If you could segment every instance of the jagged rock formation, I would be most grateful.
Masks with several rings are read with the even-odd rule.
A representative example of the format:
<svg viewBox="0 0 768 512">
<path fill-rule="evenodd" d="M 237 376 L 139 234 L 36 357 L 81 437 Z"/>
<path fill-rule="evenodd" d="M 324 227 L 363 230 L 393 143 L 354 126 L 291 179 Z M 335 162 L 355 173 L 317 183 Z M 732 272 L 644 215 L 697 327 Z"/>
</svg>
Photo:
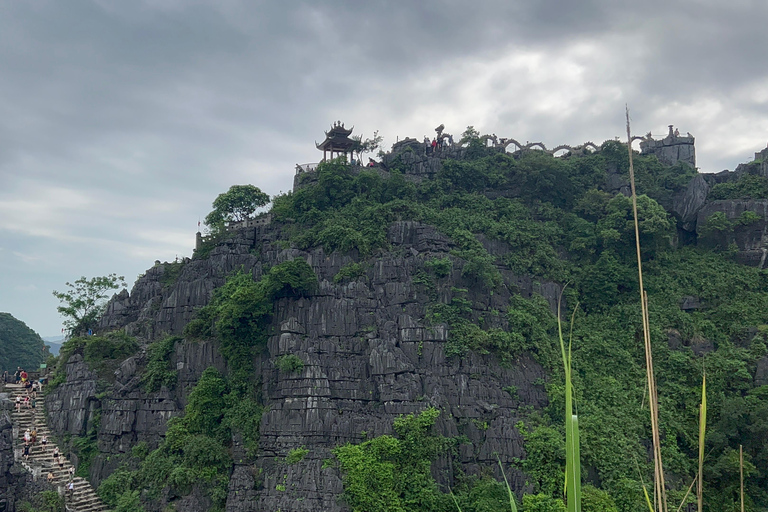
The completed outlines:
<svg viewBox="0 0 768 512">
<path fill-rule="evenodd" d="M 0 411 L 0 511 L 7 512 L 15 512 L 19 496 L 23 493 L 27 483 L 28 473 L 24 469 L 15 464 L 14 456 L 13 437 L 14 430 L 9 412 L 12 406 L 7 393 L 2 393 L 0 400 L 2 407 Z"/>
<path fill-rule="evenodd" d="M 699 174 L 689 183 L 685 190 L 674 198 L 672 208 L 673 212 L 677 215 L 681 222 L 683 229 L 690 231 L 694 231 L 696 224 L 697 216 L 704 204 L 708 193 L 711 187 L 703 175 Z"/>
<path fill-rule="evenodd" d="M 708 218 L 715 213 L 722 213 L 732 225 L 732 229 L 722 234 L 722 246 L 727 247 L 733 245 L 738 251 L 736 258 L 740 263 L 761 268 L 765 268 L 768 251 L 768 200 L 763 199 L 757 200 L 735 199 L 712 200 L 707 198 L 714 185 L 735 182 L 748 173 L 768 178 L 768 160 L 761 159 L 768 156 L 768 149 L 755 154 L 756 161 L 752 163 L 739 165 L 735 171 L 724 171 L 714 174 L 699 174 L 692 179 L 685 189 L 673 198 L 670 210 L 678 219 L 678 226 L 682 233 L 695 237 L 701 235 Z M 749 223 L 739 222 L 745 212 L 755 215 Z"/>
<path fill-rule="evenodd" d="M 264 267 L 297 257 L 306 258 L 321 282 L 316 293 L 301 299 L 283 298 L 276 304 L 275 333 L 268 342 L 269 354 L 256 363 L 267 410 L 261 421 L 260 455 L 255 462 L 240 456 L 230 483 L 229 510 L 344 510 L 338 499 L 342 489 L 338 469 L 321 467 L 333 446 L 391 432 L 392 422 L 399 414 L 419 411 L 433 404 L 447 412 L 438 419 L 437 431 L 445 435 L 465 434 L 472 444 L 462 445 L 460 459 L 468 472 L 496 467 L 496 452 L 505 463 L 524 455 L 522 440 L 514 425 L 522 418 L 526 407 L 540 408 L 547 402 L 542 383 L 546 376 L 540 365 L 525 355 L 510 367 L 502 367 L 492 355 L 447 359 L 444 354 L 446 331 L 444 325 L 428 326 L 424 323 L 427 296 L 411 279 L 426 257 L 447 256 L 455 259 L 454 272 L 445 282 L 470 289 L 468 299 L 480 309 L 477 314 L 506 307 L 512 288 L 525 295 L 537 291 L 554 302 L 560 287 L 503 271 L 506 287 L 491 296 L 461 276 L 461 260 L 448 255 L 453 243 L 433 228 L 414 222 L 398 222 L 389 229 L 390 252 L 375 260 L 365 277 L 345 284 L 333 284 L 333 278 L 352 257 L 326 253 L 321 249 L 306 252 L 279 248 L 280 226 L 275 224 L 242 230 L 213 250 L 209 258 L 186 262 L 175 284 L 161 284 L 167 265 L 157 265 L 138 280 L 131 293 L 115 296 L 101 322 L 102 328 L 122 327 L 149 340 L 163 332 L 178 333 L 229 272 L 242 267 L 259 277 Z M 96 398 L 95 377 L 77 354 L 67 362 L 67 381 L 48 395 L 47 402 L 54 431 L 82 435 L 88 430 L 98 403 L 102 413 L 98 434 L 100 454 L 91 465 L 91 480 L 96 484 L 116 468 L 110 461 L 143 439 L 155 447 L 164 433 L 166 420 L 182 411 L 187 389 L 209 365 L 225 369 L 221 357 L 212 344 L 178 343 L 173 360 L 180 372 L 178 388 L 149 394 L 140 387 L 137 376 L 143 355 L 127 359 L 118 370 L 116 383 L 105 398 Z M 301 373 L 285 374 L 274 368 L 273 359 L 288 353 L 297 355 L 306 363 Z M 297 465 L 287 466 L 281 462 L 291 449 L 304 446 L 310 451 Z M 435 475 L 443 482 L 450 477 L 444 462 Z M 511 475 L 517 489 L 525 486 L 522 473 Z M 515 398 L 503 390 L 510 385 L 518 388 Z M 506 250 L 495 242 L 487 248 L 496 252 Z M 285 482 L 288 491 L 276 490 Z"/>
<path fill-rule="evenodd" d="M 705 205 L 697 212 L 697 226 L 703 226 L 708 218 L 716 212 L 722 212 L 728 220 L 735 223 L 744 212 L 751 212 L 759 216 L 761 220 L 745 225 L 735 225 L 732 233 L 728 234 L 726 243 L 736 243 L 739 252 L 736 258 L 743 264 L 764 268 L 768 246 L 768 200 L 724 200 L 710 202 Z"/>
<path fill-rule="evenodd" d="M 204 370 L 210 366 L 224 370 L 223 360 L 211 343 L 185 343 L 176 350 L 174 364 L 179 374 L 177 387 L 171 391 L 165 388 L 158 392 L 150 394 L 144 393 L 139 381 L 139 372 L 144 362 L 144 352 L 126 359 L 116 372 L 115 384 L 106 399 L 96 399 L 97 376 L 90 370 L 80 354 L 73 355 L 66 364 L 66 381 L 48 394 L 46 400 L 50 428 L 56 433 L 77 436 L 85 436 L 99 419 L 98 442 L 102 455 L 97 455 L 92 462 L 90 471 L 91 481 L 96 485 L 118 467 L 119 461 L 114 455 L 124 454 L 137 444 L 143 441 L 156 448 L 166 431 L 168 419 L 182 413 L 189 388 L 195 384 Z"/>
<path fill-rule="evenodd" d="M 653 139 L 650 135 L 641 139 L 640 145 L 643 154 L 655 155 L 661 163 L 672 166 L 678 162 L 682 162 L 687 164 L 694 168 L 696 167 L 695 152 L 695 138 L 689 134 L 686 136 L 680 136 L 678 132 L 673 130 L 673 126 L 671 124 L 669 128 L 669 133 L 665 138 L 658 140 Z"/>
</svg>

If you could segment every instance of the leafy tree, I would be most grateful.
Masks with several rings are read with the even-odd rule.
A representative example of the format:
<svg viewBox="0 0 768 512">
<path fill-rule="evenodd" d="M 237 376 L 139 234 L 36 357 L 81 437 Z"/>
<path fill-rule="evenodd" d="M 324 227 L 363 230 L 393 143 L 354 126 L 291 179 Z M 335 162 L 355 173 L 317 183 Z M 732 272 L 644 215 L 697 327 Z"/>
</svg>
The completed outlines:
<svg viewBox="0 0 768 512">
<path fill-rule="evenodd" d="M 708 199 L 716 200 L 733 199 L 761 199 L 768 198 L 768 178 L 759 175 L 751 174 L 744 174 L 738 180 L 724 183 L 715 184 L 708 195 Z"/>
<path fill-rule="evenodd" d="M 372 138 L 362 139 L 362 135 L 355 136 L 351 137 L 355 144 L 352 146 L 352 151 L 358 155 L 358 161 L 362 161 L 362 154 L 373 152 L 380 147 L 383 137 L 378 134 L 378 131 L 375 131 Z"/>
<path fill-rule="evenodd" d="M 466 129 L 462 134 L 462 138 L 460 139 L 459 144 L 462 145 L 465 143 L 470 143 L 470 144 L 474 141 L 480 140 L 480 135 L 479 131 L 475 129 L 473 125 L 469 125 Z"/>
<path fill-rule="evenodd" d="M 624 264 L 614 255 L 612 251 L 608 250 L 603 252 L 594 264 L 584 266 L 580 281 L 581 303 L 588 310 L 593 311 L 610 307 L 629 295 L 633 300 L 636 295 L 628 292 L 637 292 L 636 281 L 637 277 L 630 267 Z"/>
<path fill-rule="evenodd" d="M 383 435 L 357 445 L 347 444 L 332 450 L 343 472 L 345 500 L 352 510 L 369 512 L 384 511 L 428 511 L 447 510 L 449 506 L 446 496 L 440 492 L 430 473 L 432 460 L 448 447 L 449 440 L 430 433 L 439 413 L 438 409 L 428 408 L 418 415 L 410 414 L 394 421 L 394 429 L 397 436 Z"/>
<path fill-rule="evenodd" d="M 114 273 L 106 276 L 95 277 L 88 279 L 84 276 L 78 279 L 73 283 L 67 282 L 66 285 L 69 289 L 65 292 L 53 291 L 53 295 L 63 304 L 56 308 L 60 314 L 65 317 L 64 325 L 70 335 L 84 334 L 87 330 L 95 326 L 98 319 L 104 311 L 109 292 L 126 286 L 123 276 L 118 276 Z"/>
<path fill-rule="evenodd" d="M 631 199 L 619 193 L 606 204 L 606 216 L 598 222 L 598 235 L 602 240 L 604 249 L 614 249 L 618 255 L 631 259 L 635 257 L 634 238 L 635 238 L 632 205 Z M 672 225 L 669 220 L 669 216 L 662 206 L 651 198 L 645 195 L 640 195 L 637 199 L 637 205 L 641 245 L 643 249 L 643 257 L 652 256 L 659 250 L 668 245 L 672 234 Z"/>
<path fill-rule="evenodd" d="M 467 148 L 466 157 L 471 160 L 480 158 L 486 156 L 488 153 L 485 143 L 485 139 L 481 139 L 480 134 L 471 124 L 462 134 L 462 137 L 459 142 L 459 145 L 467 144 Z"/>
<path fill-rule="evenodd" d="M 596 222 L 605 216 L 607 207 L 613 196 L 608 193 L 594 188 L 587 191 L 575 204 L 574 211 L 582 217 L 592 222 Z"/>
<path fill-rule="evenodd" d="M 240 222 L 247 219 L 259 208 L 268 204 L 270 200 L 270 196 L 263 192 L 258 187 L 250 185 L 234 185 L 225 193 L 219 194 L 212 204 L 214 209 L 205 217 L 205 223 L 214 233 L 222 231 L 226 223 L 236 222 Z"/>
<path fill-rule="evenodd" d="M 703 223 L 697 228 L 699 239 L 704 246 L 721 249 L 726 249 L 731 239 L 731 235 L 734 229 L 734 223 L 728 219 L 725 213 L 721 211 L 716 211 L 707 217 Z"/>
<path fill-rule="evenodd" d="M 54 491 L 42 491 L 33 497 L 34 506 L 28 502 L 22 502 L 19 506 L 19 510 L 26 512 L 57 512 L 63 508 L 63 499 Z"/>
</svg>

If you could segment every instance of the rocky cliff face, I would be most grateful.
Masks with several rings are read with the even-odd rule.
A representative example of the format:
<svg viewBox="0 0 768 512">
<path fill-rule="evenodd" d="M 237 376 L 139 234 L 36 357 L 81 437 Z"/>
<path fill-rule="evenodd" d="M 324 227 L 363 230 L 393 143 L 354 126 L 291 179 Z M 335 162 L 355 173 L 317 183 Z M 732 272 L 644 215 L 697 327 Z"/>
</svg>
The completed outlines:
<svg viewBox="0 0 768 512">
<path fill-rule="evenodd" d="M 206 304 L 212 291 L 232 271 L 241 267 L 259 277 L 263 268 L 298 257 L 307 260 L 320 280 L 317 292 L 304 298 L 282 298 L 275 304 L 274 333 L 268 341 L 268 354 L 256 363 L 266 410 L 261 422 L 258 458 L 249 459 L 239 452 L 231 481 L 227 510 L 345 510 L 338 500 L 343 488 L 337 468 L 322 468 L 335 446 L 391 432 L 393 420 L 399 415 L 435 406 L 442 410 L 436 429 L 446 436 L 465 435 L 470 443 L 461 445 L 459 460 L 469 474 L 497 468 L 496 453 L 505 463 L 524 455 L 521 435 L 514 426 L 531 409 L 546 405 L 543 368 L 527 355 L 505 368 L 491 355 L 472 355 L 462 358 L 446 358 L 444 349 L 448 331 L 445 325 L 427 325 L 425 307 L 429 301 L 424 287 L 412 279 L 428 257 L 451 257 L 454 261 L 453 274 L 439 280 L 437 292 L 447 302 L 454 287 L 464 287 L 477 316 L 506 308 L 511 292 L 529 295 L 536 290 L 554 303 L 560 288 L 552 283 L 539 283 L 503 270 L 505 285 L 493 295 L 461 277 L 461 260 L 449 255 L 453 243 L 431 227 L 414 222 L 397 222 L 389 229 L 390 251 L 370 260 L 366 275 L 346 283 L 334 283 L 334 275 L 353 258 L 317 249 L 310 252 L 279 248 L 280 225 L 262 226 L 237 232 L 204 259 L 185 260 L 175 283 L 162 282 L 173 264 L 157 265 L 139 279 L 130 294 L 116 295 L 101 323 L 103 329 L 123 328 L 148 340 L 165 333 L 180 333 L 196 308 Z M 53 430 L 84 436 L 99 409 L 98 444 L 100 453 L 91 465 L 91 480 L 97 483 L 117 467 L 117 457 L 142 440 L 155 447 L 165 432 L 167 419 L 181 413 L 188 390 L 209 365 L 225 371 L 225 364 L 213 343 L 178 342 L 173 357 L 180 379 L 175 389 L 146 394 L 138 380 L 146 356 L 141 353 L 122 362 L 112 387 L 97 394 L 95 378 L 77 354 L 67 362 L 67 381 L 47 397 Z M 302 372 L 287 374 L 274 367 L 275 357 L 294 353 L 306 363 Z M 293 466 L 283 462 L 290 450 L 306 446 L 309 455 Z M 448 458 L 435 469 L 436 477 L 444 483 L 453 477 Z M 517 489 L 525 486 L 522 473 L 512 474 L 512 482 Z M 506 250 L 496 243 L 486 245 L 492 253 Z M 503 389 L 511 385 L 518 389 L 514 397 Z"/>
<path fill-rule="evenodd" d="M 224 370 L 223 360 L 211 343 L 181 344 L 174 354 L 174 364 L 179 374 L 177 386 L 172 390 L 164 388 L 155 393 L 145 393 L 140 382 L 140 372 L 147 354 L 142 352 L 125 360 L 115 373 L 115 382 L 109 389 L 98 390 L 98 378 L 90 369 L 79 353 L 71 356 L 66 364 L 67 380 L 46 395 L 46 406 L 50 429 L 60 435 L 87 436 L 95 430 L 99 452 L 91 462 L 90 481 L 96 485 L 120 465 L 119 455 L 129 453 L 132 447 L 141 442 L 146 442 L 151 449 L 157 446 L 166 432 L 168 419 L 183 412 L 188 390 L 194 386 L 205 368 L 212 366 Z M 72 454 L 73 462 L 77 463 L 76 457 Z"/>
<path fill-rule="evenodd" d="M 708 218 L 718 212 L 723 214 L 733 228 L 720 234 L 722 247 L 736 246 L 736 260 L 743 264 L 764 268 L 768 251 L 768 200 L 747 200 L 743 199 L 711 200 L 707 197 L 713 185 L 736 180 L 746 172 L 745 166 L 740 166 L 735 172 L 725 171 L 715 174 L 699 174 L 689 183 L 685 189 L 674 197 L 671 207 L 671 213 L 677 218 L 680 231 L 690 240 L 702 235 Z M 748 222 L 741 222 L 746 211 L 753 215 Z M 762 173 L 765 166 L 761 161 L 754 165 Z M 768 173 L 760 175 L 768 178 Z"/>
<path fill-rule="evenodd" d="M 768 253 L 768 208 L 768 200 L 722 200 L 709 202 L 700 209 L 697 214 L 697 226 L 703 226 L 708 218 L 716 212 L 724 213 L 726 219 L 734 223 L 733 230 L 728 233 L 724 233 L 725 240 L 724 244 L 736 244 L 738 250 L 737 259 L 740 263 L 761 268 L 765 267 L 766 254 Z M 744 224 L 737 222 L 746 211 L 757 215 L 756 221 Z"/>
<path fill-rule="evenodd" d="M 21 497 L 27 497 L 28 491 L 28 481 L 32 479 L 25 469 L 14 463 L 13 432 L 13 427 L 9 413 L 12 406 L 7 393 L 3 393 L 0 397 L 0 440 L 0 512 L 15 512 Z"/>
<path fill-rule="evenodd" d="M 680 161 L 684 162 L 694 168 L 696 167 L 695 154 L 695 138 L 691 136 L 683 136 L 673 133 L 671 125 L 670 132 L 665 138 L 659 140 L 655 140 L 649 137 L 640 142 L 642 153 L 655 155 L 659 161 L 666 165 L 673 165 Z"/>
<path fill-rule="evenodd" d="M 389 249 L 363 261 L 367 270 L 357 279 L 338 282 L 334 278 L 345 264 L 361 260 L 356 254 L 325 253 L 322 249 L 302 251 L 281 245 L 283 225 L 274 223 L 235 230 L 205 257 L 156 265 L 137 281 L 130 293 L 122 292 L 111 301 L 99 327 L 104 330 L 123 329 L 148 343 L 166 333 L 179 334 L 230 273 L 241 268 L 260 278 L 267 267 L 299 257 L 308 262 L 319 279 L 318 290 L 302 298 L 282 298 L 276 302 L 268 351 L 253 362 L 265 408 L 260 427 L 259 453 L 250 459 L 236 438 L 233 443 L 235 466 L 230 479 L 227 510 L 342 511 L 342 483 L 338 470 L 324 465 L 334 446 L 388 433 L 396 416 L 435 406 L 442 411 L 435 428 L 443 436 L 466 436 L 456 459 L 445 457 L 434 466 L 435 477 L 442 483 L 451 482 L 455 462 L 467 473 L 497 472 L 496 455 L 505 463 L 525 455 L 521 436 L 515 426 L 528 412 L 546 406 L 545 370 L 527 354 L 504 367 L 494 356 L 471 353 L 461 358 L 446 357 L 447 325 L 428 323 L 429 291 L 415 278 L 428 258 L 451 258 L 453 273 L 436 281 L 437 302 L 449 303 L 455 288 L 464 288 L 475 319 L 484 318 L 486 327 L 506 327 L 503 313 L 512 294 L 542 294 L 553 307 L 560 290 L 556 283 L 540 282 L 499 267 L 505 283 L 492 293 L 461 276 L 463 261 L 451 255 L 452 242 L 430 226 L 408 221 L 394 223 L 388 230 Z M 214 342 L 179 341 L 175 346 L 171 360 L 179 375 L 176 387 L 148 394 L 139 381 L 148 356 L 143 351 L 123 361 L 107 389 L 98 389 L 98 380 L 78 354 L 67 361 L 67 381 L 46 397 L 52 430 L 82 436 L 95 428 L 99 452 L 91 464 L 91 480 L 96 484 L 117 468 L 120 456 L 142 441 L 155 448 L 165 434 L 167 420 L 182 413 L 190 389 L 209 365 L 226 373 L 226 364 Z M 694 234 L 711 212 L 720 211 L 735 219 L 745 210 L 758 212 L 763 220 L 735 236 L 745 263 L 765 265 L 767 202 L 706 201 L 715 178 L 698 176 L 675 198 L 672 208 L 682 230 Z M 385 158 L 386 167 L 407 166 L 410 180 L 428 179 L 440 170 L 440 159 L 408 151 Z M 301 372 L 282 373 L 274 364 L 277 357 L 294 354 L 305 363 Z M 174 502 L 179 511 L 206 510 L 205 499 L 195 495 Z M 296 464 L 285 465 L 285 457 L 293 448 L 308 448 L 308 455 Z M 489 253 L 498 257 L 510 250 L 503 243 L 482 241 Z M 623 190 L 627 185 L 618 175 L 608 175 L 606 190 Z M 513 471 L 511 483 L 518 490 L 525 486 L 524 474 Z M 312 173 L 296 175 L 297 188 L 313 181 Z M 517 388 L 513 395 L 503 389 Z"/>
</svg>

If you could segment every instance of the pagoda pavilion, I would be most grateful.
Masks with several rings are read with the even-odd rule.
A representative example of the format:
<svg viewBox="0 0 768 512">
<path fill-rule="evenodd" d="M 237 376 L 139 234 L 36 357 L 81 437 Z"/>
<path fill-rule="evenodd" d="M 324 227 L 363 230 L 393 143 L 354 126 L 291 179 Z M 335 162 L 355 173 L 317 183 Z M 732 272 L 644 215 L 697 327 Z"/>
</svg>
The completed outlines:
<svg viewBox="0 0 768 512">
<path fill-rule="evenodd" d="M 331 130 L 325 132 L 326 138 L 321 144 L 316 144 L 317 149 L 322 150 L 324 154 L 323 162 L 327 159 L 329 151 L 330 153 L 330 158 L 334 159 L 334 153 L 338 156 L 345 155 L 352 152 L 356 142 L 348 137 L 354 129 L 345 129 L 344 124 L 338 121 L 332 125 Z"/>
</svg>

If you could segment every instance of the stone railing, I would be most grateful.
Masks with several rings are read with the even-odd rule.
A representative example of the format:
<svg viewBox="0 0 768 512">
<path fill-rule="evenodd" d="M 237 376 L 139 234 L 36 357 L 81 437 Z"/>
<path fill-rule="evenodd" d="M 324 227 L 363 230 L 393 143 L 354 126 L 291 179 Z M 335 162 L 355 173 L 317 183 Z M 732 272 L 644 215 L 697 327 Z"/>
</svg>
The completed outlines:
<svg viewBox="0 0 768 512">
<path fill-rule="evenodd" d="M 315 171 L 319 163 L 306 163 L 304 164 L 296 164 L 296 166 L 295 170 L 297 175 L 302 173 L 307 172 Z"/>
<path fill-rule="evenodd" d="M 271 224 L 272 218 L 272 213 L 263 213 L 254 218 L 250 218 L 240 222 L 232 223 L 229 224 L 225 227 L 228 231 L 251 227 L 262 226 Z"/>
<path fill-rule="evenodd" d="M 234 223 L 230 223 L 225 226 L 225 231 L 232 231 L 240 229 L 247 228 L 270 225 L 272 220 L 272 213 L 263 213 L 253 218 L 247 219 L 243 221 Z M 196 234 L 196 240 L 195 251 L 200 250 L 204 243 L 211 241 L 215 237 L 212 235 L 203 235 L 199 230 Z M 155 264 L 159 264 L 159 260 L 158 262 Z"/>
</svg>

